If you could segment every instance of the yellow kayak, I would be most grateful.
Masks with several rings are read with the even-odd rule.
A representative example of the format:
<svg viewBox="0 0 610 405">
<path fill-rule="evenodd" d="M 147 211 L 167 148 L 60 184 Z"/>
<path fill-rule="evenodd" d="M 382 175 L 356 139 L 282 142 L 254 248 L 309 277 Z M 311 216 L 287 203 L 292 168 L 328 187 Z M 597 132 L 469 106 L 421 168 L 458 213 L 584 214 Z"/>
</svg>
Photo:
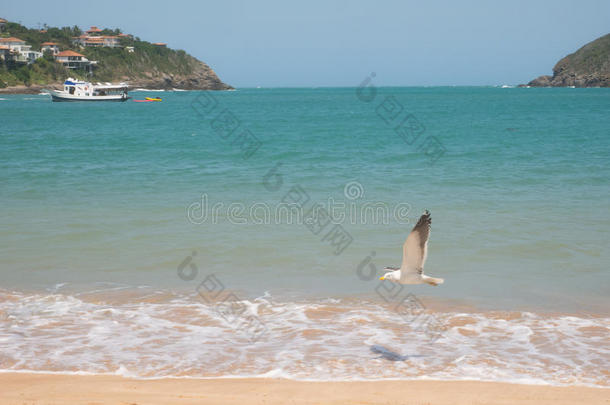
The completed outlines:
<svg viewBox="0 0 610 405">
<path fill-rule="evenodd" d="M 158 97 L 145 97 L 145 100 L 150 101 L 162 101 L 162 99 Z"/>
</svg>

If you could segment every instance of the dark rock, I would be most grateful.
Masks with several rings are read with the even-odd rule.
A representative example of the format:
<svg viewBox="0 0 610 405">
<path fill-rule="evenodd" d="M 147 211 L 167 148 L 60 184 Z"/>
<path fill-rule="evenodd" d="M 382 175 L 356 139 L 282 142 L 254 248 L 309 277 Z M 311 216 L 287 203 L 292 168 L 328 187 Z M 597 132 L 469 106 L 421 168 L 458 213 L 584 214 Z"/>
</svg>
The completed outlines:
<svg viewBox="0 0 610 405">
<path fill-rule="evenodd" d="M 547 75 L 543 75 L 533 80 L 528 83 L 528 86 L 535 87 L 547 87 L 551 86 L 551 84 L 552 76 Z"/>
<path fill-rule="evenodd" d="M 529 86 L 536 87 L 566 87 L 570 86 L 581 87 L 610 87 L 610 33 L 587 44 L 575 52 L 563 58 L 557 63 L 553 69 L 553 76 L 541 76 L 528 83 Z"/>
</svg>

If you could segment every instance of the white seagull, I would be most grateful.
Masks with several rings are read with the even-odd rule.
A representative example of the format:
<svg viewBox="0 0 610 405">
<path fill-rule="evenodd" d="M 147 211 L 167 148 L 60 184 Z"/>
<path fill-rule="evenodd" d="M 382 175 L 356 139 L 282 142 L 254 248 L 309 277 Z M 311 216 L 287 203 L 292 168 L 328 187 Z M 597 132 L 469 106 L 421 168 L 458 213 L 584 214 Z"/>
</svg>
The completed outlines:
<svg viewBox="0 0 610 405">
<path fill-rule="evenodd" d="M 379 279 L 382 280 L 388 280 L 402 284 L 421 284 L 426 283 L 435 286 L 443 283 L 445 279 L 430 277 L 423 274 L 423 269 L 427 256 L 427 246 L 430 232 L 431 222 L 431 214 L 427 209 L 420 218 L 407 238 L 403 246 L 403 256 L 401 268 L 387 267 L 383 270 L 389 271 Z"/>
</svg>

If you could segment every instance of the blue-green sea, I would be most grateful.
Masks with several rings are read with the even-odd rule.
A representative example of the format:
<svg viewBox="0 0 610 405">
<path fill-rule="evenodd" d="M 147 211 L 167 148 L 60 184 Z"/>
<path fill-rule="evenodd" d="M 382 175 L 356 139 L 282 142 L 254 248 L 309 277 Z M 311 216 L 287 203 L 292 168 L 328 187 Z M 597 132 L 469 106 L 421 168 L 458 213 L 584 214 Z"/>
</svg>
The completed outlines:
<svg viewBox="0 0 610 405">
<path fill-rule="evenodd" d="M 131 92 L 133 99 L 161 95 L 162 103 L 52 103 L 49 95 L 0 95 L 0 369 L 124 374 L 138 376 L 277 376 L 306 379 L 445 378 L 607 386 L 610 361 L 610 89 L 459 87 L 371 88 L 244 89 L 220 92 Z M 400 266 L 403 241 L 426 208 L 433 215 L 426 274 L 446 279 L 442 286 L 398 286 L 377 280 L 385 266 Z M 434 339 L 435 355 L 427 356 L 425 340 Z M 403 357 L 391 362 L 383 349 Z M 423 320 L 434 320 L 438 334 Z"/>
</svg>

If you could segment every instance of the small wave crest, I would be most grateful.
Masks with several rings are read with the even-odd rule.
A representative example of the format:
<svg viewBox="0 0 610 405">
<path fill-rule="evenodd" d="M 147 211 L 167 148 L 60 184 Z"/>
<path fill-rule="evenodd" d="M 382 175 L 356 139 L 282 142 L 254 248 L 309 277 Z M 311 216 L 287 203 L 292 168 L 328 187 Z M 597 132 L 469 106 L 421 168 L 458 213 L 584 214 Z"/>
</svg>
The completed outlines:
<svg viewBox="0 0 610 405">
<path fill-rule="evenodd" d="M 133 92 L 164 92 L 167 90 L 161 89 L 151 89 L 141 88 L 137 88 L 133 90 L 130 91 Z"/>
</svg>

